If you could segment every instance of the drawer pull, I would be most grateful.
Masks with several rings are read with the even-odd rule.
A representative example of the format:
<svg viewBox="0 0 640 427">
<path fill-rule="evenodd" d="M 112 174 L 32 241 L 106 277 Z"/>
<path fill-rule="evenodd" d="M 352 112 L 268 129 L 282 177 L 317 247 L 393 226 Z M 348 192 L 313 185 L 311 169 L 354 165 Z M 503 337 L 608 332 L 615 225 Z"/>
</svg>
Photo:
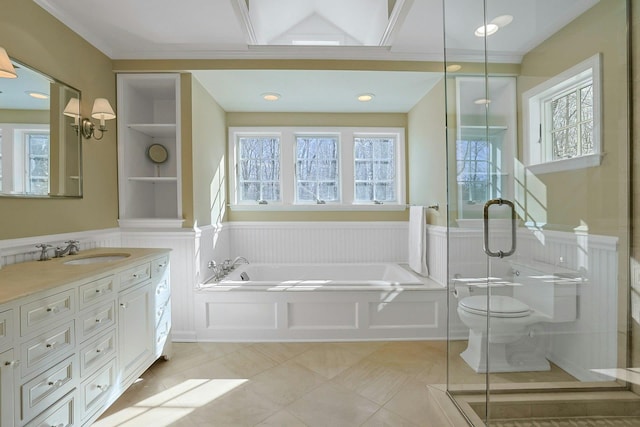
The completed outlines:
<svg viewBox="0 0 640 427">
<path fill-rule="evenodd" d="M 103 292 L 103 290 L 101 289 L 97 289 L 94 291 L 98 294 L 102 294 Z"/>
<path fill-rule="evenodd" d="M 101 353 L 103 350 L 99 348 L 97 350 L 96 348 L 96 353 Z"/>
<path fill-rule="evenodd" d="M 109 385 L 101 385 L 97 384 L 99 385 L 94 386 L 98 389 L 104 392 L 105 391 L 109 388 Z"/>
<path fill-rule="evenodd" d="M 139 279 L 140 275 L 136 273 L 137 274 L 133 274 L 132 277 L 137 279 L 138 277 Z"/>
<path fill-rule="evenodd" d="M 95 321 L 95 322 L 99 324 L 100 323 L 104 320 L 100 318 L 96 318 Z"/>
<path fill-rule="evenodd" d="M 46 345 L 46 348 L 50 349 L 54 348 L 57 343 L 55 342 L 51 343 L 47 343 Z"/>
<path fill-rule="evenodd" d="M 120 307 L 124 309 L 128 308 L 127 307 L 127 304 L 125 303 L 120 303 Z"/>
<path fill-rule="evenodd" d="M 70 426 L 67 424 L 62 423 L 55 425 L 51 425 L 51 427 L 66 427 Z"/>
<path fill-rule="evenodd" d="M 48 382 L 48 385 L 54 388 L 59 388 L 63 383 L 63 381 L 62 380 L 58 380 L 54 382 L 51 382 L 53 381 Z"/>
<path fill-rule="evenodd" d="M 56 306 L 52 307 L 49 307 L 45 310 L 49 313 L 50 313 L 54 314 L 59 312 L 59 308 Z"/>
<path fill-rule="evenodd" d="M 20 365 L 20 361 L 18 360 L 13 360 L 11 361 L 6 361 L 4 362 L 4 366 L 11 366 L 16 367 Z"/>
</svg>

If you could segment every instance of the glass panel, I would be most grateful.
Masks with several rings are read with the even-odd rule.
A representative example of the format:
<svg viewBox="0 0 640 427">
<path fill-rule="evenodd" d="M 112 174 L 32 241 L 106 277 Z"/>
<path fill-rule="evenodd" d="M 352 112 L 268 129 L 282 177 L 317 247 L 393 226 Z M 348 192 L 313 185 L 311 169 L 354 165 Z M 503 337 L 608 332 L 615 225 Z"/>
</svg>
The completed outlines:
<svg viewBox="0 0 640 427">
<path fill-rule="evenodd" d="M 567 419 L 566 404 L 574 397 L 564 393 L 597 390 L 599 385 L 624 387 L 629 374 L 629 323 L 638 329 L 638 320 L 629 317 L 629 294 L 635 295 L 628 274 L 640 265 L 634 259 L 629 266 L 630 198 L 628 71 L 626 52 L 627 4 L 624 0 L 601 2 L 566 2 L 560 15 L 557 2 L 544 0 L 481 1 L 444 0 L 446 67 L 465 59 L 461 73 L 446 73 L 448 180 L 448 278 L 449 294 L 447 389 L 454 399 L 461 403 L 473 425 L 537 425 L 512 404 L 523 399 L 533 404 L 534 395 L 514 396 L 526 390 L 552 394 L 543 397 L 554 405 L 537 405 L 535 417 L 558 419 L 569 424 L 597 425 L 587 418 L 594 416 L 605 425 L 612 414 L 621 415 L 625 412 L 618 402 L 598 400 L 600 395 L 582 395 L 586 400 Z M 602 55 L 602 77 L 607 75 L 601 96 L 596 93 L 589 74 L 575 74 L 559 92 L 540 100 L 538 110 L 521 104 L 525 93 L 541 85 L 558 86 L 557 76 L 597 55 Z M 594 152 L 594 134 L 604 131 L 605 159 L 594 167 L 572 162 L 580 156 Z M 528 155 L 578 165 L 573 169 L 554 172 L 526 165 Z M 495 22 L 497 33 L 484 37 L 475 37 L 469 27 Z M 516 231 L 512 235 L 511 211 L 505 200 L 514 203 Z M 515 235 L 515 252 L 509 257 L 510 248 Z M 525 120 L 535 132 L 525 132 Z"/>
<path fill-rule="evenodd" d="M 238 142 L 239 161 L 238 165 L 239 169 L 238 173 L 239 201 L 280 201 L 280 146 L 278 138 L 265 136 L 258 137 L 239 137 Z"/>
<path fill-rule="evenodd" d="M 395 164 L 395 139 L 386 137 L 355 137 L 354 142 L 355 174 L 356 175 L 355 190 L 355 200 L 359 202 L 377 202 L 396 201 Z M 365 185 L 364 181 L 371 185 Z"/>
<path fill-rule="evenodd" d="M 338 185 L 339 174 L 338 169 L 338 138 L 331 136 L 296 136 L 296 143 L 296 171 L 297 201 L 308 202 L 335 201 L 339 200 Z"/>
</svg>

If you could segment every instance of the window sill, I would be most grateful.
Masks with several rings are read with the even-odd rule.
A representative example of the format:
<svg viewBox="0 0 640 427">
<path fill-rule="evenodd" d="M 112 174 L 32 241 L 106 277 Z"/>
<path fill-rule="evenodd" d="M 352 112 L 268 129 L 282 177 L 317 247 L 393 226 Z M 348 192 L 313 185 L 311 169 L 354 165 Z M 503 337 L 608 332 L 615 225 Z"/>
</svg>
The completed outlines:
<svg viewBox="0 0 640 427">
<path fill-rule="evenodd" d="M 599 166 L 605 153 L 599 153 L 572 158 L 559 160 L 527 166 L 527 169 L 534 174 L 541 174 L 565 171 L 581 169 L 590 167 Z"/>
<path fill-rule="evenodd" d="M 407 209 L 406 204 L 384 204 L 380 205 L 358 204 L 349 205 L 343 204 L 330 204 L 325 204 L 291 205 L 274 204 L 268 205 L 229 205 L 229 208 L 233 211 L 318 211 L 403 211 Z"/>
</svg>

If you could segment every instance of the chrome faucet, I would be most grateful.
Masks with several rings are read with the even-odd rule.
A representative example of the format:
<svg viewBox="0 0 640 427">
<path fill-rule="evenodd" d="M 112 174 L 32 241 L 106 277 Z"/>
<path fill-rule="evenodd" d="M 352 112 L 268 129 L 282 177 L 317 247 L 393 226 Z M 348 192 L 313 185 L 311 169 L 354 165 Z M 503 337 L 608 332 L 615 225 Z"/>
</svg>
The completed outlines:
<svg viewBox="0 0 640 427">
<path fill-rule="evenodd" d="M 79 241 L 75 240 L 72 240 L 64 242 L 68 245 L 64 249 L 60 246 L 56 247 L 54 257 L 58 258 L 59 257 L 63 257 L 65 254 L 74 255 L 79 253 L 79 246 L 78 248 Z"/>
<path fill-rule="evenodd" d="M 226 273 L 233 270 L 238 263 L 244 263 L 249 264 L 249 262 L 245 257 L 239 256 L 233 260 L 227 259 L 223 262 L 222 267 L 223 271 Z"/>
<path fill-rule="evenodd" d="M 48 253 L 48 249 L 52 247 L 52 246 L 47 244 L 41 243 L 43 244 L 36 245 L 36 248 L 40 248 L 41 250 L 40 256 L 38 260 L 41 261 L 45 261 L 50 259 Z"/>
<path fill-rule="evenodd" d="M 219 281 L 223 276 L 224 275 L 224 271 L 223 267 L 218 265 L 215 261 L 216 260 L 210 260 L 207 265 L 208 269 L 212 270 L 213 272 L 213 278 L 215 281 Z"/>
</svg>

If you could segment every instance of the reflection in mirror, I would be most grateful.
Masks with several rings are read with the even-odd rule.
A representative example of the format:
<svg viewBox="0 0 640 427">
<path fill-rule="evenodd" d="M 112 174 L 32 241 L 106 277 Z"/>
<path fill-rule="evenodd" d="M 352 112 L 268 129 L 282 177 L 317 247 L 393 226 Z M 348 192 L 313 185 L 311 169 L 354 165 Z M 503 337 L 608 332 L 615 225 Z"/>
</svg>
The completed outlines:
<svg viewBox="0 0 640 427">
<path fill-rule="evenodd" d="M 82 197 L 81 138 L 77 130 L 77 121 L 79 117 L 80 92 L 14 60 L 14 64 L 18 77 L 14 79 L 0 79 L 0 196 L 23 197 Z M 63 114 L 64 108 L 75 104 L 76 115 Z"/>
</svg>

